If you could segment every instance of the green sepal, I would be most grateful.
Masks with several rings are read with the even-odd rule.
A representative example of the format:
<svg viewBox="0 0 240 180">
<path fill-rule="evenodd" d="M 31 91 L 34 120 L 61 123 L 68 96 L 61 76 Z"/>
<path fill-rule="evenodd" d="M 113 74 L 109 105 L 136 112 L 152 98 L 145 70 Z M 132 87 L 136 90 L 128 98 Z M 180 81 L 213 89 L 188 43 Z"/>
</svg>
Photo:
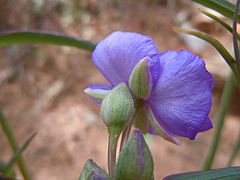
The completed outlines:
<svg viewBox="0 0 240 180">
<path fill-rule="evenodd" d="M 85 93 L 98 102 L 101 103 L 102 101 L 105 97 L 111 90 L 94 89 L 93 89 L 89 87 L 90 88 L 86 88 L 84 91 Z"/>
<path fill-rule="evenodd" d="M 89 159 L 85 164 L 79 178 L 79 180 L 111 180 L 110 176 L 96 164 L 93 160 Z"/>
<path fill-rule="evenodd" d="M 135 67 L 132 72 L 129 79 L 129 86 L 134 95 L 135 96 L 140 99 L 146 99 L 149 97 L 151 90 L 152 87 L 151 82 L 151 75 L 149 69 L 148 62 L 150 59 L 146 57 L 147 58 L 142 59 Z"/>
<path fill-rule="evenodd" d="M 135 130 L 125 145 L 119 156 L 119 158 L 116 167 L 116 172 L 115 179 L 118 180 L 153 180 L 154 178 L 153 172 L 154 170 L 154 165 L 152 156 L 150 151 L 144 139 L 140 130 Z"/>
<path fill-rule="evenodd" d="M 149 125 L 147 117 L 147 108 L 143 105 L 142 105 L 138 107 L 136 111 L 136 113 L 134 119 L 134 126 L 142 131 L 143 134 L 148 133 Z"/>
<path fill-rule="evenodd" d="M 101 110 L 100 114 L 102 119 L 107 127 L 110 134 L 119 134 L 123 129 L 132 117 L 134 112 L 134 102 L 131 94 L 126 84 L 125 83 L 121 83 L 113 89 L 111 91 L 102 101 Z"/>
</svg>

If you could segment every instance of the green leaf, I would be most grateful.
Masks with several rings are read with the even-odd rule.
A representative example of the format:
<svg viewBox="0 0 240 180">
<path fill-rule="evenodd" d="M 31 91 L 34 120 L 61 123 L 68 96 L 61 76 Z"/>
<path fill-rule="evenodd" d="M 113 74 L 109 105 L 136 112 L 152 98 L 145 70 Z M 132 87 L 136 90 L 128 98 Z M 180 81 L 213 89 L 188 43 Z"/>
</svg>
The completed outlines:
<svg viewBox="0 0 240 180">
<path fill-rule="evenodd" d="M 224 26 L 231 34 L 233 30 L 231 26 L 223 20 L 220 18 L 205 10 L 201 10 L 201 12 L 214 20 L 223 26 Z M 240 34 L 237 34 L 237 37 L 239 41 L 240 39 Z"/>
<path fill-rule="evenodd" d="M 240 167 L 229 167 L 231 168 L 226 168 L 216 169 L 208 171 L 203 171 L 189 172 L 178 174 L 171 175 L 164 178 L 164 180 L 217 180 L 221 179 L 228 180 L 236 180 L 240 179 Z"/>
<path fill-rule="evenodd" d="M 232 152 L 230 158 L 228 162 L 228 166 L 231 166 L 234 160 L 237 156 L 239 152 L 240 148 L 240 132 L 236 141 L 232 150 Z"/>
<path fill-rule="evenodd" d="M 5 170 L 7 166 L 8 165 L 4 162 L 0 160 L 0 180 L 1 178 L 1 173 L 2 175 Z M 14 178 L 16 177 L 16 173 L 15 173 L 14 169 L 11 168 L 8 173 L 8 176 Z"/>
<path fill-rule="evenodd" d="M 27 140 L 21 148 L 16 151 L 16 152 L 10 160 L 6 165 L 5 169 L 3 170 L 3 174 L 8 175 L 9 175 L 9 174 L 11 171 L 11 169 L 13 165 L 19 158 L 20 156 L 21 158 L 22 154 L 32 141 L 36 135 L 36 133 L 33 133 Z"/>
<path fill-rule="evenodd" d="M 1 32 L 0 39 L 0 47 L 2 47 L 15 44 L 49 44 L 58 45 L 69 46 L 78 48 L 90 51 L 93 51 L 96 45 L 93 43 L 89 41 L 83 40 L 70 36 L 69 36 L 54 32 L 32 31 L 16 31 L 18 32 L 2 33 Z"/>
<path fill-rule="evenodd" d="M 230 73 L 225 84 L 221 99 L 219 110 L 216 120 L 216 125 L 212 141 L 207 155 L 203 165 L 203 170 L 207 170 L 211 169 L 216 153 L 220 142 L 221 135 L 222 133 L 225 120 L 225 118 L 229 110 L 230 105 L 233 93 L 234 87 L 235 89 L 234 77 L 232 73 Z"/>
<path fill-rule="evenodd" d="M 233 4 L 225 0 L 193 0 L 193 1 L 202 5 L 209 8 L 214 10 L 218 12 L 228 18 L 232 20 L 233 18 L 235 7 Z M 240 15 L 238 15 L 238 23 L 240 23 Z"/>
</svg>

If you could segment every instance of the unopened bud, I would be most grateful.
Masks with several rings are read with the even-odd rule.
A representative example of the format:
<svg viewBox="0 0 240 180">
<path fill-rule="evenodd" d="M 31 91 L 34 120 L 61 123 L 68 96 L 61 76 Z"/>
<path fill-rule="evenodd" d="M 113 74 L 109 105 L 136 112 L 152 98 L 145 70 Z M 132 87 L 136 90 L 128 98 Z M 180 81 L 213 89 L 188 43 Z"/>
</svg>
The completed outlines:
<svg viewBox="0 0 240 180">
<path fill-rule="evenodd" d="M 111 179 L 109 175 L 103 170 L 95 163 L 94 162 L 94 161 L 90 159 L 86 162 L 80 175 L 79 180 L 109 180 Z"/>
<path fill-rule="evenodd" d="M 103 100 L 102 103 L 100 115 L 107 127 L 109 131 L 109 132 L 113 132 L 114 134 L 118 133 L 117 134 L 121 132 L 122 130 L 132 117 L 134 112 L 134 104 L 132 96 L 126 84 L 125 83 L 121 83 L 113 89 L 111 91 Z"/>
<path fill-rule="evenodd" d="M 132 180 L 150 180 L 154 179 L 153 172 L 154 168 L 153 159 L 150 151 L 144 139 L 140 130 L 135 130 L 125 145 L 119 157 L 116 168 L 116 180 L 121 180 L 125 179 Z"/>
</svg>

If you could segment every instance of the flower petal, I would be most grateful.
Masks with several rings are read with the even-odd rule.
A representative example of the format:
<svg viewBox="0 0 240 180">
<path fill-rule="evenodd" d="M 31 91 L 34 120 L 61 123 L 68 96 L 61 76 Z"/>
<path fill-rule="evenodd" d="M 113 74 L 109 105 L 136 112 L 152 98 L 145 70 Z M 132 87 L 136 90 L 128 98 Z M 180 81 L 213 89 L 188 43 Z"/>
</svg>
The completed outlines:
<svg viewBox="0 0 240 180">
<path fill-rule="evenodd" d="M 129 77 L 133 69 L 140 60 L 146 57 L 153 59 L 150 63 L 150 69 L 153 79 L 154 85 L 157 80 L 159 76 L 159 69 L 160 65 L 158 57 L 158 51 L 153 41 L 150 37 L 142 35 L 137 33 L 127 32 L 114 32 L 108 36 L 98 44 L 92 55 L 92 58 L 95 64 L 109 82 L 114 86 L 122 82 L 128 83 Z"/>
<path fill-rule="evenodd" d="M 210 73 L 206 70 L 204 61 L 199 57 L 186 50 L 183 50 L 178 52 L 174 51 L 168 51 L 159 55 L 161 68 L 160 76 L 154 89 L 153 89 L 148 102 L 152 109 L 155 116 L 160 124 L 170 135 L 187 137 L 193 140 L 198 132 L 205 131 L 212 127 L 211 121 L 208 117 L 212 102 L 212 95 L 211 91 L 213 87 L 214 83 L 213 79 Z"/>
</svg>

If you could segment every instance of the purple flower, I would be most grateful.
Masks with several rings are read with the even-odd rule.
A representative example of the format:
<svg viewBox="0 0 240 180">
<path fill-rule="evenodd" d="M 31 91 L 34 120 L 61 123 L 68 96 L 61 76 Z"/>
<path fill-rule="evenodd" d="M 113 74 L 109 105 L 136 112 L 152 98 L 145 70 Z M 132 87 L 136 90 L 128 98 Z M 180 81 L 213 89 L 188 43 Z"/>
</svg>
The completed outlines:
<svg viewBox="0 0 240 180">
<path fill-rule="evenodd" d="M 111 85 L 100 86 L 96 85 L 91 87 L 96 87 L 104 90 L 113 88 L 120 83 L 124 82 L 128 84 L 130 75 L 135 67 L 143 58 L 147 59 L 148 73 L 151 80 L 150 84 L 151 88 L 151 91 L 146 99 L 142 100 L 142 104 L 150 109 L 160 127 L 167 133 L 169 137 L 174 137 L 179 136 L 194 139 L 197 133 L 208 130 L 213 127 L 208 115 L 211 108 L 212 100 L 212 95 L 211 91 L 213 87 L 214 83 L 213 79 L 210 73 L 206 70 L 204 61 L 199 57 L 186 50 L 176 51 L 166 51 L 159 54 L 156 46 L 150 37 L 135 33 L 129 32 L 114 32 L 101 41 L 97 46 L 93 53 L 92 58 L 95 64 Z M 150 125 L 148 131 L 151 133 L 157 133 Z"/>
</svg>

